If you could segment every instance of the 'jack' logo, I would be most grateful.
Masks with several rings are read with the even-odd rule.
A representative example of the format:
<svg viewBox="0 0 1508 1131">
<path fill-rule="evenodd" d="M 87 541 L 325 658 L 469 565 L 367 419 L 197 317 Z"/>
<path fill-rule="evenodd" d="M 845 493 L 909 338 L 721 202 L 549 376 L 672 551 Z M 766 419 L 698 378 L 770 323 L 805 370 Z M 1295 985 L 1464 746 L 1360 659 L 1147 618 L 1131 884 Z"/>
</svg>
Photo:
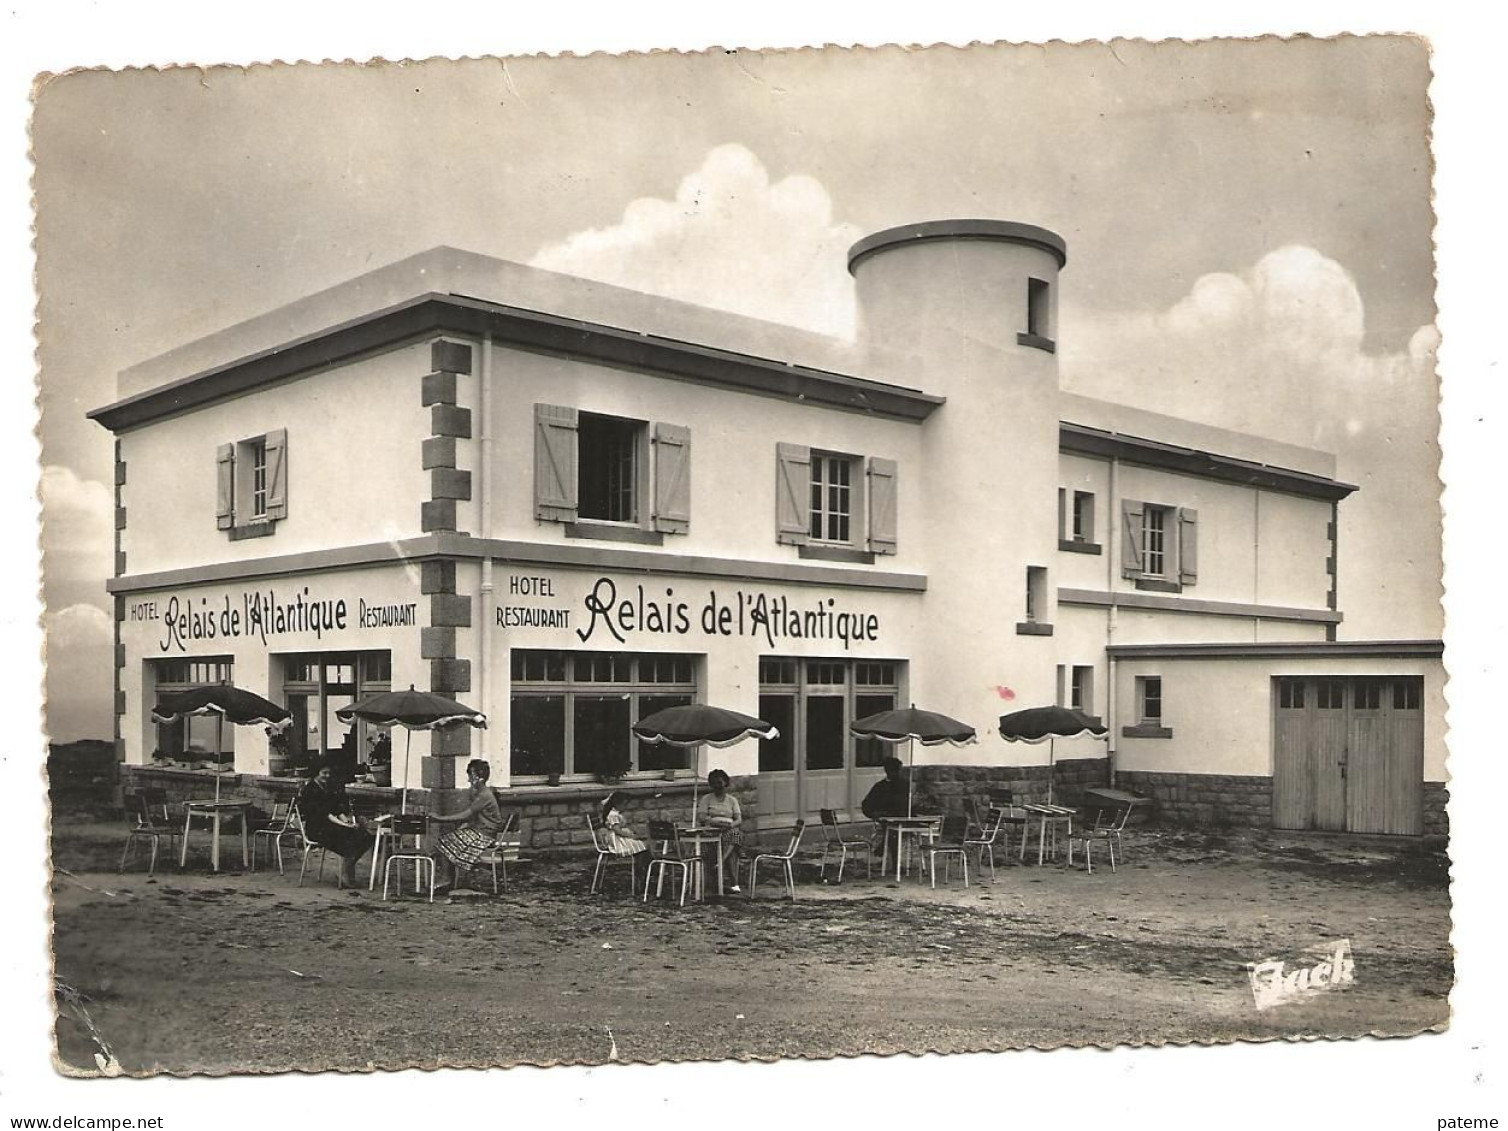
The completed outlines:
<svg viewBox="0 0 1508 1131">
<path fill-rule="evenodd" d="M 1336 942 L 1321 944 L 1304 949 L 1306 958 L 1319 960 L 1289 967 L 1285 960 L 1269 959 L 1247 965 L 1255 1006 L 1258 1011 L 1351 984 L 1355 981 L 1354 966 L 1349 940 L 1343 939 Z"/>
</svg>

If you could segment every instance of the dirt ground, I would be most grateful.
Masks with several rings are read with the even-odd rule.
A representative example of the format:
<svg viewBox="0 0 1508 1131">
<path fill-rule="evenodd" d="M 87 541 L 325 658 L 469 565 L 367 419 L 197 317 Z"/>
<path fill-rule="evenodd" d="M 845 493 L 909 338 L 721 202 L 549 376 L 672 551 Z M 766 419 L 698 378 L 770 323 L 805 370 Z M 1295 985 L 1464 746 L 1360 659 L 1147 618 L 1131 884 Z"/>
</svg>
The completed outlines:
<svg viewBox="0 0 1508 1131">
<path fill-rule="evenodd" d="M 1127 831 L 1128 859 L 1118 872 L 1009 864 L 968 888 L 864 879 L 862 864 L 839 885 L 818 883 L 814 858 L 799 870 L 796 902 L 780 899 L 778 885 L 685 908 L 628 898 L 625 868 L 597 898 L 587 894 L 588 861 L 539 859 L 518 867 L 502 896 L 391 900 L 336 889 L 332 866 L 321 884 L 274 872 L 208 874 L 202 852 L 148 879 L 141 864 L 118 876 L 120 826 L 61 812 L 54 823 L 54 900 L 59 1062 L 65 1072 L 92 1072 L 111 1055 L 126 1073 L 193 1073 L 814 1056 L 1327 1036 L 1406 1035 L 1447 1024 L 1452 973 L 1448 864 L 1443 847 L 1411 841 L 1297 834 L 1143 829 Z M 1302 962 L 1305 947 L 1349 938 L 1355 961 L 1355 984 L 1257 1012 L 1246 964 L 1273 957 Z"/>
</svg>

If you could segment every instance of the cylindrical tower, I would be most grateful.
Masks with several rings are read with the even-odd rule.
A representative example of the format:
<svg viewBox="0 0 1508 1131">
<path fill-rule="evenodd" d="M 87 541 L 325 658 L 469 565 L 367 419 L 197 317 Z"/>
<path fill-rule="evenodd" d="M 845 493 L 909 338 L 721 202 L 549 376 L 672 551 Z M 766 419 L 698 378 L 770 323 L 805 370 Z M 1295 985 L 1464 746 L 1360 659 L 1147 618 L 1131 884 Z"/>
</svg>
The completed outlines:
<svg viewBox="0 0 1508 1131">
<path fill-rule="evenodd" d="M 1050 626 L 1055 616 L 1058 460 L 1057 286 L 1067 247 L 1056 233 L 1032 225 L 996 220 L 965 219 L 920 223 L 882 231 L 860 241 L 850 250 L 849 267 L 856 280 L 863 340 L 880 352 L 904 352 L 917 358 L 913 382 L 948 399 L 926 422 L 921 477 L 924 513 L 901 520 L 925 541 L 928 579 L 927 622 L 936 628 L 916 655 L 911 677 L 913 698 L 985 728 L 992 714 L 1053 701 L 1056 663 Z M 1003 687 L 1013 689 L 1014 702 L 1001 697 Z M 874 374 L 903 381 L 901 373 Z"/>
</svg>

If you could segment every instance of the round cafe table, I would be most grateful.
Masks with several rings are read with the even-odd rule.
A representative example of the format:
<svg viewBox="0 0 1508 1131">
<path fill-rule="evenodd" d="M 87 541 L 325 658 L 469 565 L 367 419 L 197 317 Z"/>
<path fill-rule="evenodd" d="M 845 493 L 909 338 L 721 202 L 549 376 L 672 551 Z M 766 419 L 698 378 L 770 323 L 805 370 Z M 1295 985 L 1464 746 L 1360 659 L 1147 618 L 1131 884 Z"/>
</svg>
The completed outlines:
<svg viewBox="0 0 1508 1131">
<path fill-rule="evenodd" d="M 220 838 L 222 822 L 225 817 L 237 817 L 240 823 L 243 869 L 250 866 L 249 851 L 248 816 L 252 801 L 239 799 L 196 799 L 185 802 L 185 826 L 180 852 L 180 867 L 186 866 L 190 832 L 196 819 L 209 821 L 211 828 L 211 862 L 213 871 L 218 872 L 220 867 Z"/>
<path fill-rule="evenodd" d="M 885 853 L 889 852 L 890 838 L 895 837 L 896 882 L 900 882 L 905 858 L 904 843 L 907 836 L 930 839 L 935 836 L 942 819 L 940 815 L 914 815 L 910 816 L 890 816 L 876 818 L 876 822 L 881 825 L 884 832 Z M 882 865 L 882 872 L 888 871 L 888 855 Z"/>
</svg>

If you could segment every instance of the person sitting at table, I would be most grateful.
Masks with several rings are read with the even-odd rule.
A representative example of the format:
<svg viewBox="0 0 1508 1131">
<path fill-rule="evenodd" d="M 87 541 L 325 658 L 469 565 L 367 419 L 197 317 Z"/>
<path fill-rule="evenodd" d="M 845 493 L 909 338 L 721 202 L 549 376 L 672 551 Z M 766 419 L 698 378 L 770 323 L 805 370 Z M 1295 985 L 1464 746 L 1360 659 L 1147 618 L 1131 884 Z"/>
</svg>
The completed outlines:
<svg viewBox="0 0 1508 1131">
<path fill-rule="evenodd" d="M 436 850 L 441 866 L 437 889 L 453 887 L 457 870 L 473 868 L 479 858 L 495 844 L 497 835 L 504 825 L 496 795 L 487 783 L 490 776 L 490 763 L 480 759 L 472 759 L 466 768 L 469 787 L 465 806 L 454 814 L 430 814 L 430 821 L 437 824 L 461 824 L 460 828 L 448 832 L 436 843 Z"/>
<path fill-rule="evenodd" d="M 375 839 L 354 816 L 344 785 L 337 777 L 334 759 L 324 758 L 315 763 L 312 776 L 297 795 L 296 804 L 307 840 L 338 854 L 341 859 L 340 879 L 343 884 L 356 888 L 356 863 L 373 845 Z"/>
<path fill-rule="evenodd" d="M 721 836 L 722 867 L 726 870 L 731 866 L 732 885 L 729 890 L 736 894 L 742 892 L 738 882 L 740 873 L 743 817 L 739 800 L 728 791 L 732 779 L 722 769 L 715 769 L 708 775 L 707 782 L 710 793 L 701 800 L 697 822 L 706 827 L 718 830 Z"/>
<path fill-rule="evenodd" d="M 637 874 L 647 875 L 647 869 L 650 859 L 649 845 L 636 835 L 621 810 L 621 806 L 628 800 L 628 795 L 619 789 L 609 793 L 601 804 L 600 818 L 607 850 L 618 856 L 632 856 Z"/>
<path fill-rule="evenodd" d="M 908 784 L 902 776 L 903 762 L 891 755 L 883 760 L 882 765 L 885 777 L 873 786 L 861 803 L 862 812 L 872 820 L 884 817 L 908 816 L 910 805 Z"/>
</svg>

